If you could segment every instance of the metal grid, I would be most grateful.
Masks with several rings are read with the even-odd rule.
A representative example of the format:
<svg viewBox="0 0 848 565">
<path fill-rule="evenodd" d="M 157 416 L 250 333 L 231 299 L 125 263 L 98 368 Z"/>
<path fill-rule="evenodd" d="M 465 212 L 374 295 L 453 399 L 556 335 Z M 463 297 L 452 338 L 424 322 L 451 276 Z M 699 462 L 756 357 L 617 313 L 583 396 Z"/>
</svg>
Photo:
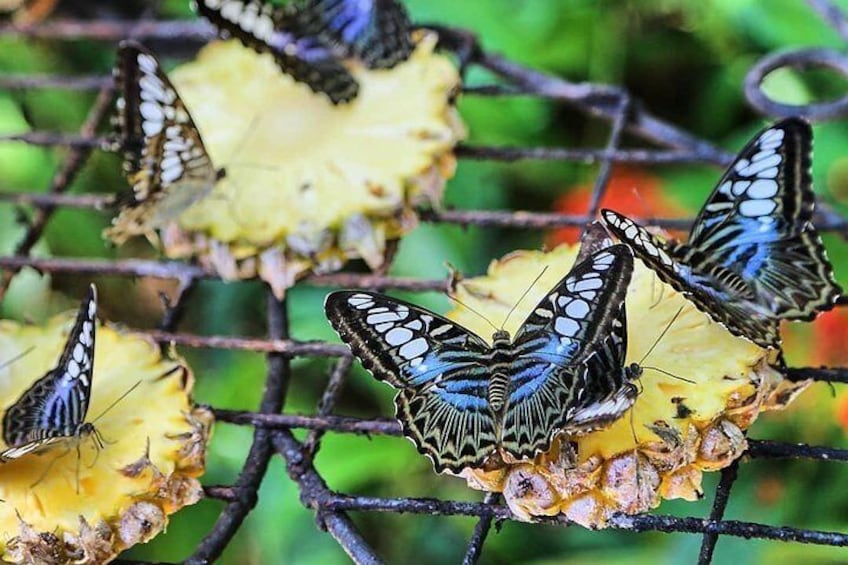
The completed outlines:
<svg viewBox="0 0 848 565">
<path fill-rule="evenodd" d="M 225 503 L 216 523 L 185 562 L 206 564 L 218 558 L 258 500 L 257 492 L 272 456 L 280 455 L 305 507 L 315 510 L 318 526 L 330 533 L 355 563 L 381 563 L 348 515 L 350 511 L 469 516 L 478 520 L 462 562 L 476 563 L 493 522 L 515 519 L 493 493 L 480 503 L 422 498 L 381 498 L 351 495 L 332 491 L 312 463 L 324 432 L 401 436 L 400 426 L 394 419 L 359 419 L 333 415 L 333 408 L 353 361 L 345 345 L 293 339 L 289 334 L 286 304 L 267 293 L 267 339 L 232 336 L 203 336 L 174 332 L 194 283 L 216 275 L 192 264 L 167 261 L 139 260 L 108 261 L 78 258 L 36 258 L 29 255 L 57 206 L 101 209 L 112 204 L 112 197 L 94 194 L 72 195 L 65 194 L 92 150 L 108 141 L 94 134 L 109 110 L 113 96 L 111 76 L 0 76 L 0 89 L 43 88 L 99 90 L 97 98 L 77 135 L 38 131 L 0 137 L 0 141 L 70 147 L 64 163 L 56 172 L 45 195 L 25 191 L 0 194 L 0 202 L 33 205 L 36 211 L 12 256 L 0 257 L 0 300 L 15 273 L 27 265 L 43 273 L 73 273 L 77 275 L 147 277 L 180 281 L 177 299 L 168 303 L 158 330 L 145 332 L 157 340 L 194 348 L 220 348 L 267 353 L 267 376 L 261 402 L 255 411 L 215 410 L 218 421 L 254 427 L 253 441 L 240 474 L 233 485 L 205 487 L 206 495 Z M 599 163 L 599 168 L 587 215 L 571 215 L 508 211 L 453 210 L 421 212 L 425 222 L 534 230 L 583 225 L 595 217 L 614 163 L 707 163 L 726 166 L 733 156 L 647 113 L 620 88 L 590 84 L 576 84 L 531 70 L 482 49 L 473 34 L 462 30 L 437 27 L 443 46 L 457 53 L 463 71 L 476 64 L 502 79 L 502 84 L 465 89 L 465 95 L 494 96 L 537 96 L 611 122 L 607 146 L 593 149 L 461 146 L 456 153 L 462 158 L 507 161 L 530 159 Z M 708 518 L 657 515 L 615 516 L 610 527 L 633 531 L 683 532 L 703 536 L 698 563 L 710 563 L 719 535 L 848 547 L 848 533 L 820 531 L 723 519 L 739 467 L 739 461 L 722 471 Z M 127 37 L 201 43 L 213 37 L 212 29 L 199 21 L 55 21 L 24 30 L 0 25 L 0 37 L 91 39 L 114 42 Z M 324 393 L 313 415 L 282 413 L 291 375 L 290 360 L 298 355 L 337 358 Z M 309 277 L 302 284 L 416 291 L 444 291 L 448 280 L 419 280 L 376 274 L 340 273 Z M 808 458 L 823 461 L 848 462 L 848 450 L 749 439 L 748 458 Z M 750 73 L 745 92 L 753 104 L 775 115 L 787 111 L 759 95 L 759 83 L 775 61 L 763 59 Z M 789 378 L 848 383 L 848 369 L 789 368 Z M 848 19 L 827 0 L 806 1 L 848 40 Z M 848 221 L 822 204 L 815 219 L 819 229 L 848 236 Z M 798 67 L 827 66 L 833 61 L 808 52 L 781 54 L 780 64 Z M 664 149 L 622 149 L 619 142 L 625 130 Z M 830 107 L 820 116 L 818 107 L 793 108 L 791 112 L 820 117 L 845 115 L 845 102 L 841 109 Z M 686 228 L 693 219 L 653 218 L 649 222 L 669 228 Z M 297 428 L 310 430 L 304 442 L 296 439 L 290 431 Z M 538 521 L 568 527 L 566 518 L 543 518 Z"/>
</svg>

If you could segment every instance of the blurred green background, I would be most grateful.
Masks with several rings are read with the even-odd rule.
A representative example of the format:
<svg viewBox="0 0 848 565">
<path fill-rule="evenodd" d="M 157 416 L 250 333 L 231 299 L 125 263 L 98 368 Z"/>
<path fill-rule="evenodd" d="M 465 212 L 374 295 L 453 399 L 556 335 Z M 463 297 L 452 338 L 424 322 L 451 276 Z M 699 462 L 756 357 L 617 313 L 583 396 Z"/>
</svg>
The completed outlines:
<svg viewBox="0 0 848 565">
<path fill-rule="evenodd" d="M 413 19 L 468 27 L 479 35 L 485 48 L 502 53 L 515 61 L 572 79 L 624 85 L 654 114 L 734 151 L 765 123 L 745 106 L 741 86 L 745 73 L 759 57 L 774 50 L 803 46 L 845 47 L 841 39 L 800 0 L 624 1 L 552 0 L 408 0 Z M 836 531 L 848 530 L 848 472 L 838 464 L 797 461 L 755 461 L 743 466 L 727 514 L 728 518 Z M 698 536 L 590 531 L 508 523 L 491 535 L 482 556 L 485 563 L 693 563 L 701 540 Z M 481 500 L 458 479 L 436 475 L 405 439 L 327 435 L 317 459 L 318 468 L 335 491 L 380 496 L 420 496 Z M 447 191 L 447 205 L 463 209 L 511 209 L 584 212 L 597 166 L 571 163 L 522 162 L 502 164 L 462 161 Z M 280 461 L 275 459 L 263 484 L 258 505 L 224 555 L 223 563 L 345 563 L 347 558 L 330 536 L 316 530 L 313 513 L 302 508 Z M 530 98 L 467 98 L 459 102 L 473 144 L 600 146 L 604 145 L 609 126 L 566 108 Z M 537 248 L 565 235 L 424 224 L 403 240 L 392 274 L 425 278 L 444 277 L 446 261 L 469 275 L 483 273 L 490 261 L 515 248 Z M 369 542 L 390 562 L 459 562 L 475 522 L 471 519 L 370 514 L 353 516 Z M 696 212 L 718 178 L 719 169 L 698 165 L 616 168 L 609 203 L 632 198 L 632 188 L 645 187 L 633 213 L 657 216 Z M 751 430 L 751 437 L 848 447 L 848 397 L 843 389 L 815 385 L 788 413 L 765 415 Z M 204 282 L 193 297 L 181 330 L 198 333 L 261 336 L 264 332 L 264 293 L 258 282 L 233 285 Z M 197 374 L 196 399 L 219 407 L 255 409 L 266 371 L 263 356 L 237 352 L 184 350 Z M 58 42 L 0 38 L 0 73 L 106 74 L 112 65 L 114 45 L 87 41 Z M 93 100 L 93 93 L 55 90 L 0 91 L 0 134 L 39 129 L 75 132 Z M 117 250 L 104 245 L 100 235 L 109 218 L 90 211 L 59 210 L 35 250 L 36 255 L 85 257 L 152 256 L 144 241 Z M 1 309 L 4 317 L 39 320 L 74 305 L 88 280 L 77 276 L 45 277 L 26 270 L 17 277 Z M 815 181 L 819 197 L 845 212 L 848 205 L 848 126 L 840 122 L 816 126 Z M 105 317 L 137 327 L 152 327 L 162 312 L 156 291 L 174 287 L 163 282 L 110 278 L 98 280 Z M 791 365 L 848 364 L 848 318 L 836 312 L 820 323 L 788 331 L 788 353 Z M 186 557 L 214 522 L 222 503 L 207 500 L 174 516 L 166 533 L 127 554 L 130 558 L 173 561 Z M 66 151 L 0 142 L 0 191 L 44 191 Z M 714 562 L 769 563 L 773 561 L 836 563 L 848 560 L 845 550 L 722 537 Z M 847 81 L 826 72 L 786 72 L 770 75 L 766 89 L 780 101 L 803 102 L 842 94 Z M 220 424 L 211 445 L 205 484 L 229 484 L 241 468 L 252 430 Z M 337 413 L 367 417 L 391 414 L 391 391 L 358 370 L 347 383 Z M 326 290 L 299 286 L 288 294 L 293 336 L 299 339 L 335 339 L 319 311 Z M 296 360 L 286 411 L 310 413 L 326 381 L 331 360 Z M 72 187 L 73 192 L 112 192 L 126 190 L 117 156 L 96 152 Z M 67 0 L 58 10 L 66 16 L 133 17 L 143 4 Z M 0 204 L 0 252 L 9 255 L 23 232 L 20 210 Z M 826 241 L 841 283 L 848 284 L 848 246 L 830 235 Z M 664 502 L 659 513 L 701 516 L 708 515 L 711 495 L 699 503 Z M 165 0 L 159 13 L 164 17 L 192 17 L 186 1 Z M 414 297 L 421 304 L 443 311 L 449 306 L 442 296 L 427 294 Z M 473 71 L 470 83 L 488 82 L 486 73 Z M 706 492 L 711 494 L 717 477 L 705 479 Z M 163 57 L 170 67 L 177 59 Z"/>
</svg>

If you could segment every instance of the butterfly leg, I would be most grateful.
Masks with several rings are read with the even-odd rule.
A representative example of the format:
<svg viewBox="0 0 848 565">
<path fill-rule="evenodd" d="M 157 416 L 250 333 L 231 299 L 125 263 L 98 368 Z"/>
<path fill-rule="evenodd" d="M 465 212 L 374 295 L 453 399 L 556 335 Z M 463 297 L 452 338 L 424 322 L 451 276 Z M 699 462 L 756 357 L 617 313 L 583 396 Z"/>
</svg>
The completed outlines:
<svg viewBox="0 0 848 565">
<path fill-rule="evenodd" d="M 111 445 L 117 442 L 109 442 L 105 440 L 100 432 L 95 428 L 92 432 L 92 441 L 94 445 L 95 449 L 95 456 L 91 463 L 92 464 L 87 465 L 87 468 L 93 468 L 96 464 L 99 458 L 100 453 L 105 447 L 106 444 Z"/>
<path fill-rule="evenodd" d="M 652 288 L 651 292 L 653 301 L 649 309 L 653 309 L 663 300 L 664 296 L 664 285 L 658 278 L 655 272 L 651 271 L 652 283 Z M 655 292 L 656 287 L 660 289 L 658 295 L 654 300 Z"/>
</svg>

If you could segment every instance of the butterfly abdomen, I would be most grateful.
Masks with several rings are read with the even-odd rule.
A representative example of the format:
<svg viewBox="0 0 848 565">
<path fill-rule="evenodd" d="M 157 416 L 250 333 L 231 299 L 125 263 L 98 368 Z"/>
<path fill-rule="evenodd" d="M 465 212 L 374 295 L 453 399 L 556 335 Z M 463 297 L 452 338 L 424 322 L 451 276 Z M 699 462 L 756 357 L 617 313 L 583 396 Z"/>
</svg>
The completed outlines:
<svg viewBox="0 0 848 565">
<path fill-rule="evenodd" d="M 495 333 L 493 340 L 493 345 L 491 353 L 491 365 L 487 396 L 493 414 L 498 422 L 506 408 L 511 386 L 511 372 L 515 359 L 515 352 L 508 333 L 502 330 Z"/>
<path fill-rule="evenodd" d="M 504 372 L 497 372 L 491 376 L 487 392 L 487 398 L 490 406 L 494 414 L 499 415 L 503 412 L 506 405 L 506 400 L 509 393 L 510 377 Z"/>
</svg>

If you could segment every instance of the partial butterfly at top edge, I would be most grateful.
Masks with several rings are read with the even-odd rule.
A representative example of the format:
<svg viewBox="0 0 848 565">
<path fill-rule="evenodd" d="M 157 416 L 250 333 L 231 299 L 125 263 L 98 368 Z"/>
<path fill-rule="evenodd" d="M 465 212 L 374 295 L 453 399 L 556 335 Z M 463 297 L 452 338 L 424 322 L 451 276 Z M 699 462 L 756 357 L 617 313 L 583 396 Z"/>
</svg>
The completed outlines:
<svg viewBox="0 0 848 565">
<path fill-rule="evenodd" d="M 215 168 L 205 148 L 200 135 L 185 105 L 153 54 L 137 42 L 128 40 L 120 43 L 114 74 L 119 95 L 115 123 L 124 157 L 124 170 L 133 190 L 122 202 L 121 211 L 105 234 L 119 243 L 135 235 L 147 235 L 153 230 L 164 226 L 201 199 L 209 195 L 224 174 L 224 170 Z"/>
<path fill-rule="evenodd" d="M 97 301 L 96 288 L 92 284 L 81 304 L 73 326 L 67 338 L 65 346 L 56 366 L 35 382 L 6 410 L 3 420 L 3 438 L 8 448 L 0 453 L 0 463 L 6 463 L 32 453 L 41 451 L 61 442 L 73 440 L 97 433 L 93 424 L 85 421 L 90 401 L 93 372 L 95 345 Z"/>
<path fill-rule="evenodd" d="M 388 68 L 407 58 L 412 50 L 407 17 L 403 7 L 394 0 L 370 0 L 355 3 L 333 0 L 310 0 L 302 5 L 276 6 L 265 0 L 196 0 L 192 3 L 196 11 L 212 23 L 223 37 L 235 37 L 246 46 L 260 53 L 270 52 L 282 72 L 307 85 L 315 92 L 326 94 L 333 104 L 345 103 L 354 99 L 359 91 L 358 83 L 341 61 L 350 56 L 360 57 L 370 68 Z"/>
<path fill-rule="evenodd" d="M 414 48 L 409 34 L 411 26 L 407 12 L 399 0 L 307 0 L 293 10 L 292 17 L 299 32 L 305 35 L 318 38 L 323 44 L 336 47 L 342 50 L 346 57 L 360 58 L 370 69 L 391 68 L 408 58 Z"/>
<path fill-rule="evenodd" d="M 832 308 L 842 291 L 836 283 L 821 240 L 811 220 L 814 208 L 811 171 L 812 133 L 809 123 L 799 118 L 789 118 L 763 130 L 741 151 L 734 162 L 724 174 L 695 221 L 687 243 L 663 242 L 629 218 L 610 210 L 602 210 L 602 216 L 609 229 L 664 281 L 683 294 L 700 309 L 735 335 L 744 337 L 763 347 L 780 347 L 779 320 L 812 320 L 818 313 Z"/>
<path fill-rule="evenodd" d="M 547 449 L 557 433 L 584 433 L 613 422 L 632 406 L 639 391 L 632 381 L 640 375 L 639 367 L 625 367 L 626 339 L 625 293 L 632 273 L 633 258 L 626 246 L 616 245 L 595 253 L 574 267 L 531 312 L 512 340 L 505 330 L 495 332 L 492 345 L 458 324 L 418 306 L 377 293 L 351 290 L 333 292 L 326 298 L 325 309 L 328 320 L 362 363 L 375 377 L 398 389 L 395 399 L 397 416 L 407 437 L 431 460 L 436 470 L 457 473 L 467 467 L 481 467 L 491 455 L 506 454 L 516 459 L 528 459 Z"/>
</svg>

